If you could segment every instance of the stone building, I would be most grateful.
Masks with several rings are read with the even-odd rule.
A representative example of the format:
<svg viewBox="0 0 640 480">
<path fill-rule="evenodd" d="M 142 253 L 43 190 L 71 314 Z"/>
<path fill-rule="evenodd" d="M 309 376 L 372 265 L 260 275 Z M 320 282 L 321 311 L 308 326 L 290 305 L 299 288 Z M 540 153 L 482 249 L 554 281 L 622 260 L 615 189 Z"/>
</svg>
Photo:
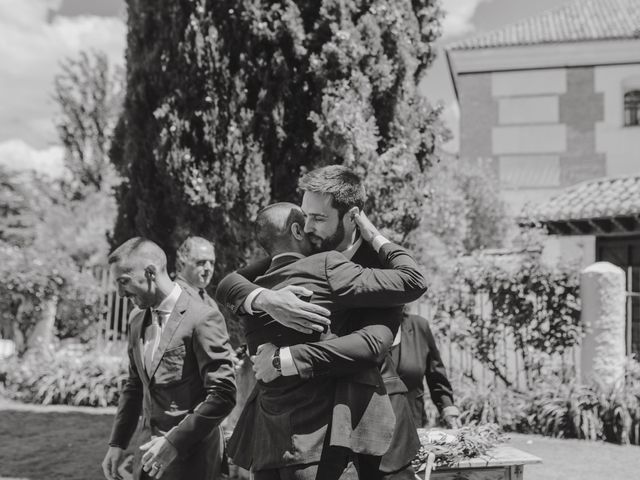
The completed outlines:
<svg viewBox="0 0 640 480">
<path fill-rule="evenodd" d="M 460 109 L 460 157 L 466 161 L 480 162 L 495 172 L 505 199 L 515 213 L 528 202 L 544 201 L 565 187 L 595 178 L 640 173 L 640 0 L 577 0 L 496 30 L 452 44 L 446 50 L 449 67 Z"/>
<path fill-rule="evenodd" d="M 640 0 L 575 0 L 546 12 L 451 45 L 445 50 L 460 110 L 460 157 L 462 161 L 478 163 L 495 174 L 501 194 L 513 213 L 525 223 L 532 221 L 544 223 L 553 236 L 545 247 L 545 253 L 550 260 L 573 260 L 584 266 L 600 261 L 608 261 L 623 268 L 627 275 L 628 297 L 627 351 L 640 354 L 640 297 L 635 295 L 640 289 Z"/>
</svg>

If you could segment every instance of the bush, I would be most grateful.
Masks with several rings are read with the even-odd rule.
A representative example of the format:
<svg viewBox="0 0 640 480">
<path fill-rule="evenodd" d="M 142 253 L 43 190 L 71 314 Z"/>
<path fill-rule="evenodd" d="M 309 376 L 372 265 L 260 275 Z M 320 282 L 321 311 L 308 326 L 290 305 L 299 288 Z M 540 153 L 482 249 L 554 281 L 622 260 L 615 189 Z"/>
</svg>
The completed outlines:
<svg viewBox="0 0 640 480">
<path fill-rule="evenodd" d="M 8 396 L 24 402 L 48 405 L 65 405 L 103 407 L 117 405 L 121 388 L 128 375 L 126 354 L 111 352 L 97 352 L 84 346 L 75 345 L 57 351 L 49 361 L 44 361 L 35 357 L 18 358 L 14 357 L 6 363 L 6 384 Z"/>
<path fill-rule="evenodd" d="M 579 282 L 576 270 L 562 266 L 551 267 L 543 263 L 538 252 L 524 252 L 518 255 L 502 256 L 476 255 L 458 259 L 449 278 L 446 288 L 430 291 L 430 301 L 437 309 L 433 327 L 437 331 L 441 324 L 449 328 L 454 324 L 457 330 L 448 332 L 451 340 L 464 347 L 506 384 L 510 385 L 514 381 L 508 374 L 508 364 L 505 356 L 499 353 L 505 338 L 513 343 L 523 361 L 524 377 L 529 388 L 546 375 L 544 371 L 550 368 L 554 358 L 578 344 L 584 328 L 580 321 Z"/>
<path fill-rule="evenodd" d="M 463 425 L 470 424 L 496 423 L 506 431 L 538 434 L 555 437 L 605 441 L 622 444 L 640 444 L 640 364 L 631 359 L 628 363 L 625 379 L 614 386 L 606 386 L 597 383 L 581 384 L 576 381 L 564 382 L 561 375 L 551 375 L 544 381 L 538 382 L 527 392 L 516 392 L 505 386 L 488 389 L 478 389 L 475 385 L 465 384 L 455 389 L 457 393 L 457 404 L 461 411 L 460 421 Z"/>
</svg>

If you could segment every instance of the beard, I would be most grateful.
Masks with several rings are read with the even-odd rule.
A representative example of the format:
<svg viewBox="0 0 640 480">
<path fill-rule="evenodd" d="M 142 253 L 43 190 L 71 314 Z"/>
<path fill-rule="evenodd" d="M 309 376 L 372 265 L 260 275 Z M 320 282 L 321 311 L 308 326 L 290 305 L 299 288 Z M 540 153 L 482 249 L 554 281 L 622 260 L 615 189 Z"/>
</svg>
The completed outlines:
<svg viewBox="0 0 640 480">
<path fill-rule="evenodd" d="M 339 221 L 336 231 L 331 235 L 325 238 L 322 238 L 309 232 L 308 237 L 311 247 L 313 253 L 319 253 L 334 250 L 340 245 L 344 239 L 345 229 L 342 221 Z"/>
</svg>

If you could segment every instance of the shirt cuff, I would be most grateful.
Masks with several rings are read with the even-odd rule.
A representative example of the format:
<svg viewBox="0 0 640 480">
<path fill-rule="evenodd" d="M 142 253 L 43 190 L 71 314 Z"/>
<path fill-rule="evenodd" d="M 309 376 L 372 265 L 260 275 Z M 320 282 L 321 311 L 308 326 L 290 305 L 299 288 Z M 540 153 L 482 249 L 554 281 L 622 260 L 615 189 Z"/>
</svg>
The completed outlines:
<svg viewBox="0 0 640 480">
<path fill-rule="evenodd" d="M 372 240 L 372 246 L 374 250 L 378 253 L 380 249 L 384 244 L 389 243 L 389 240 L 384 237 L 383 235 L 379 234 Z"/>
<path fill-rule="evenodd" d="M 280 352 L 281 372 L 282 376 L 294 376 L 298 375 L 298 371 L 294 361 L 291 354 L 289 347 L 280 347 Z"/>
<path fill-rule="evenodd" d="M 453 406 L 448 406 L 443 409 L 442 411 L 442 415 L 443 417 L 450 416 L 454 416 L 456 417 L 460 415 L 460 411 L 457 407 L 452 405 Z"/>
<path fill-rule="evenodd" d="M 254 290 L 250 293 L 247 296 L 243 304 L 243 307 L 246 313 L 253 316 L 254 312 L 252 306 L 252 304 L 254 300 L 261 292 L 265 290 L 265 288 L 259 287 Z"/>
</svg>

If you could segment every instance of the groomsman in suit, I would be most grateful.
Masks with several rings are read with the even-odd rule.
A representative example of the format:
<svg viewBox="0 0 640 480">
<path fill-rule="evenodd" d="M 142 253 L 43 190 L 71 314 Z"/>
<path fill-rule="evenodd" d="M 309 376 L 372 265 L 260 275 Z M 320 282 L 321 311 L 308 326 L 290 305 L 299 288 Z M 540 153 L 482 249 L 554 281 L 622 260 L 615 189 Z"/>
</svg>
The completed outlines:
<svg viewBox="0 0 640 480">
<path fill-rule="evenodd" d="M 235 404 L 235 381 L 228 336 L 224 321 L 219 311 L 195 300 L 168 277 L 166 256 L 157 244 L 137 236 L 124 243 L 108 257 L 119 295 L 130 298 L 137 307 L 131 313 L 128 346 L 129 376 L 122 390 L 107 453 L 102 465 L 107 480 L 118 478 L 117 470 L 142 413 L 142 449 L 134 463 L 134 478 L 160 478 L 172 480 L 208 480 L 219 477 L 223 439 L 219 425 Z"/>
<path fill-rule="evenodd" d="M 285 371 L 279 378 L 264 376 L 260 364 L 256 365 L 257 378 L 261 381 L 241 415 L 230 443 L 232 457 L 243 466 L 252 466 L 255 480 L 290 479 L 302 480 L 318 478 L 323 480 L 357 478 L 352 452 L 384 452 L 388 449 L 394 430 L 393 411 L 377 366 L 390 346 L 388 325 L 369 325 L 349 314 L 354 306 L 386 307 L 405 304 L 419 298 L 427 288 L 415 262 L 404 249 L 385 240 L 362 213 L 352 212 L 365 240 L 373 245 L 386 269 L 366 269 L 350 261 L 337 251 L 325 252 L 304 258 L 310 251 L 310 245 L 303 231 L 304 216 L 300 208 L 291 203 L 279 203 L 267 207 L 258 215 L 256 233 L 259 242 L 272 257 L 269 270 L 255 282 L 264 287 L 297 289 L 301 293 L 313 293 L 313 302 L 331 311 L 332 328 L 342 330 L 347 323 L 354 332 L 334 340 L 355 355 L 369 358 L 369 345 L 381 343 L 378 354 L 369 360 L 369 370 L 354 362 L 356 375 L 337 383 L 333 376 L 318 374 L 309 380 Z M 250 353 L 267 349 L 278 352 L 274 344 L 280 347 L 319 340 L 320 333 L 307 334 L 276 324 L 268 315 L 245 321 L 245 331 Z M 341 373 L 346 376 L 350 371 L 348 366 Z M 336 350 L 335 344 L 322 347 Z"/>
<path fill-rule="evenodd" d="M 315 252 L 338 251 L 353 262 L 364 267 L 381 268 L 381 263 L 376 250 L 359 236 L 354 219 L 347 213 L 355 207 L 362 209 L 366 197 L 362 181 L 355 173 L 340 165 L 332 165 L 312 171 L 300 179 L 300 187 L 303 193 L 302 209 L 306 219 L 304 229 Z M 307 333 L 323 329 L 319 324 L 326 321 L 318 306 L 300 299 L 292 291 L 264 289 L 251 282 L 268 269 L 268 263 L 257 263 L 228 276 L 220 283 L 216 295 L 218 302 L 237 312 L 264 312 L 283 325 Z M 390 358 L 387 354 L 380 368 L 386 389 L 393 407 L 395 425 L 391 445 L 385 454 L 357 454 L 360 478 L 368 480 L 385 479 L 414 479 L 411 463 L 420 446 L 415 424 L 406 397 L 407 388 L 400 379 Z M 352 371 L 359 363 L 363 369 L 371 365 L 361 357 L 354 357 L 348 346 L 340 344 L 340 338 L 280 348 L 276 352 L 272 346 L 262 349 L 257 356 L 258 374 L 268 378 L 289 371 L 296 371 L 301 378 L 311 378 L 317 375 L 339 375 L 346 371 Z M 382 308 L 359 307 L 354 310 L 364 323 L 387 325 L 391 342 L 397 331 L 403 316 L 402 307 Z M 333 328 L 333 332 L 340 336 L 350 333 L 348 321 L 341 330 Z M 280 359 L 281 371 L 277 372 L 270 366 L 275 355 Z M 377 355 L 378 344 L 370 344 L 371 356 Z"/>
<path fill-rule="evenodd" d="M 196 298 L 198 298 L 206 304 L 213 308 L 218 308 L 213 298 L 207 293 L 206 289 L 213 277 L 215 261 L 215 253 L 213 244 L 204 238 L 197 236 L 190 236 L 181 244 L 176 253 L 176 271 L 177 275 L 175 281 L 178 285 Z"/>
</svg>

